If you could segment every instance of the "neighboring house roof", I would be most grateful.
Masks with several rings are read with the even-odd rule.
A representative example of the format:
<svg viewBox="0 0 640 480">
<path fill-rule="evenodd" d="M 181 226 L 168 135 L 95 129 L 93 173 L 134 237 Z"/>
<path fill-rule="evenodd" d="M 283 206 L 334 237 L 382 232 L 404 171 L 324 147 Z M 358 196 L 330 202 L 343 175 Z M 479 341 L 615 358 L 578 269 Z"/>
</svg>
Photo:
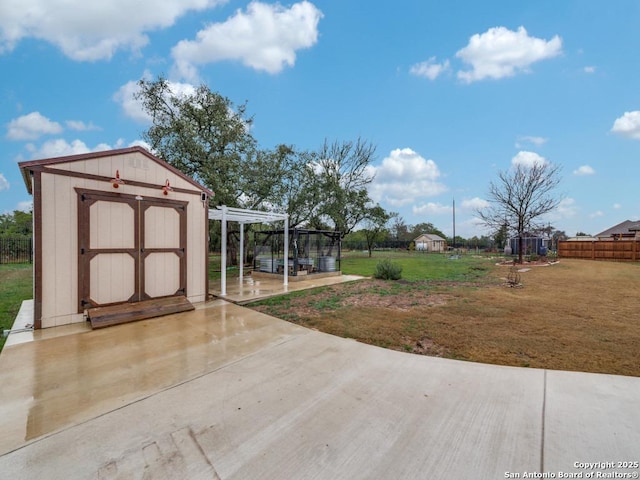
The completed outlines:
<svg viewBox="0 0 640 480">
<path fill-rule="evenodd" d="M 595 237 L 603 238 L 622 235 L 629 235 L 635 232 L 640 230 L 640 221 L 636 220 L 636 221 L 627 220 L 595 235 Z"/>
<path fill-rule="evenodd" d="M 415 241 L 413 242 L 435 241 L 445 241 L 445 239 L 444 239 L 438 235 L 434 234 L 423 234 L 413 240 Z"/>
</svg>

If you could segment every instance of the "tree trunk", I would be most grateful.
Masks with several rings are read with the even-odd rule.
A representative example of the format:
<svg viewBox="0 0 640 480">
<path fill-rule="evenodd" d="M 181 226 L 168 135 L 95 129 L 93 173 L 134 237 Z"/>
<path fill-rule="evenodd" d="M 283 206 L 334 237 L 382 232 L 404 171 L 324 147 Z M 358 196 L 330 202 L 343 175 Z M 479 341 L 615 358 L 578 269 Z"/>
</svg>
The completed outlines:
<svg viewBox="0 0 640 480">
<path fill-rule="evenodd" d="M 522 264 L 523 262 L 523 238 L 520 234 L 518 237 L 518 263 Z"/>
</svg>

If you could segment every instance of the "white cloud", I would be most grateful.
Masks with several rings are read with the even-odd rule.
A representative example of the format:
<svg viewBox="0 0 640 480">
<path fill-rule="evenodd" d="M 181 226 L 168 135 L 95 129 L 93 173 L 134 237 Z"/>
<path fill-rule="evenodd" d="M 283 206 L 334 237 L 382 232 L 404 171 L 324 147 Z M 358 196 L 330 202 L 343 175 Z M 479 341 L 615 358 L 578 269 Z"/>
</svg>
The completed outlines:
<svg viewBox="0 0 640 480">
<path fill-rule="evenodd" d="M 63 128 L 59 123 L 52 121 L 38 112 L 33 112 L 17 118 L 9 122 L 8 127 L 7 138 L 11 140 L 34 140 L 45 134 L 56 134 L 62 132 Z"/>
<path fill-rule="evenodd" d="M 458 72 L 458 78 L 464 82 L 469 83 L 487 78 L 498 79 L 513 76 L 519 72 L 528 72 L 530 67 L 533 63 L 559 55 L 562 51 L 562 39 L 556 35 L 549 41 L 529 36 L 525 28 L 521 26 L 517 31 L 512 31 L 504 27 L 495 27 L 482 34 L 476 34 L 471 37 L 467 46 L 457 52 L 455 56 L 471 66 L 471 70 Z"/>
<path fill-rule="evenodd" d="M 595 174 L 595 170 L 591 167 L 588 165 L 585 165 L 581 166 L 577 169 L 573 171 L 573 175 L 580 176 L 584 176 L 591 175 Z"/>
<path fill-rule="evenodd" d="M 395 208 L 417 202 L 419 199 L 440 194 L 447 190 L 446 186 L 438 182 L 441 173 L 433 160 L 427 160 L 409 148 L 394 150 L 382 161 L 381 165 L 372 168 L 376 176 L 369 189 L 369 193 L 374 201 L 386 203 Z"/>
<path fill-rule="evenodd" d="M 101 128 L 95 125 L 91 121 L 87 124 L 82 121 L 69 120 L 65 122 L 65 123 L 69 129 L 77 131 L 84 131 L 101 130 Z"/>
<path fill-rule="evenodd" d="M 38 159 L 80 154 L 92 152 L 108 150 L 113 149 L 110 145 L 103 143 L 97 145 L 93 148 L 88 147 L 85 143 L 80 140 L 75 140 L 70 143 L 63 139 L 54 139 L 46 142 L 37 148 L 32 144 L 28 144 L 26 147 L 30 154 L 32 159 Z"/>
<path fill-rule="evenodd" d="M 29 153 L 31 159 L 53 158 L 58 157 L 110 150 L 125 147 L 125 143 L 123 139 L 118 139 L 114 145 L 104 143 L 100 143 L 92 147 L 87 146 L 84 142 L 78 139 L 71 141 L 70 143 L 63 139 L 55 139 L 43 143 L 39 148 L 30 142 L 25 147 Z M 150 144 L 138 139 L 126 145 L 128 147 L 137 146 L 141 146 L 151 152 Z"/>
<path fill-rule="evenodd" d="M 630 112 L 625 112 L 623 116 L 615 120 L 614 124 L 611 130 L 611 132 L 618 134 L 622 136 L 634 139 L 640 139 L 640 111 L 634 111 Z"/>
<path fill-rule="evenodd" d="M 22 201 L 18 203 L 16 210 L 22 211 L 25 212 L 33 211 L 33 202 L 32 200 L 28 200 L 26 201 Z"/>
<path fill-rule="evenodd" d="M 534 152 L 526 151 L 521 151 L 512 158 L 512 166 L 520 165 L 531 168 L 536 164 L 546 164 L 547 160 L 543 157 Z"/>
<path fill-rule="evenodd" d="M 450 214 L 452 211 L 452 205 L 445 205 L 438 203 L 429 202 L 418 206 L 413 206 L 412 211 L 413 215 L 437 215 Z"/>
<path fill-rule="evenodd" d="M 450 64 L 449 60 L 445 60 L 445 62 L 441 63 L 436 63 L 436 57 L 431 57 L 426 61 L 413 65 L 410 69 L 410 73 L 417 76 L 425 77 L 431 80 L 435 80 L 439 76 L 450 68 Z"/>
<path fill-rule="evenodd" d="M 566 218 L 576 216 L 578 209 L 573 198 L 567 198 L 562 199 L 559 204 L 556 210 L 560 218 Z"/>
<path fill-rule="evenodd" d="M 247 5 L 246 13 L 239 10 L 224 23 L 215 23 L 198 32 L 195 40 L 182 40 L 171 50 L 175 63 L 174 68 L 179 77 L 191 80 L 197 79 L 197 66 L 224 60 L 240 60 L 244 65 L 273 74 L 278 73 L 286 66 L 291 66 L 295 64 L 297 50 L 313 46 L 318 40 L 318 24 L 323 15 L 320 10 L 311 3 L 305 0 L 286 8 L 278 4 L 268 4 L 255 1 Z"/>
<path fill-rule="evenodd" d="M 586 73 L 591 74 L 595 73 L 596 69 L 596 67 L 594 66 L 587 66 L 582 70 Z"/>
<path fill-rule="evenodd" d="M 24 38 L 36 38 L 56 45 L 70 58 L 80 61 L 92 61 L 102 59 L 110 59 L 119 49 L 127 49 L 136 52 L 148 43 L 147 32 L 169 27 L 181 16 L 190 11 L 201 11 L 226 2 L 226 0 L 164 0 L 160 2 L 153 0 L 121 0 L 99 1 L 73 0 L 12 0 L 0 2 L 0 53 L 11 51 Z"/>
<path fill-rule="evenodd" d="M 594 218 L 603 217 L 604 215 L 605 214 L 601 211 L 599 210 L 589 215 L 590 218 Z"/>
<path fill-rule="evenodd" d="M 522 148 L 524 144 L 532 144 L 539 147 L 545 144 L 548 140 L 547 138 L 536 136 L 518 136 L 516 143 L 516 148 Z"/>
<path fill-rule="evenodd" d="M 613 207 L 614 209 L 618 209 L 622 208 L 621 204 L 617 203 L 613 205 Z"/>
<path fill-rule="evenodd" d="M 139 91 L 138 81 L 130 81 L 120 87 L 113 96 L 113 100 L 120 104 L 126 116 L 138 122 L 146 124 L 151 123 L 152 119 L 144 110 L 140 101 L 134 97 Z M 196 87 L 188 83 L 168 82 L 170 90 L 172 94 L 179 97 L 193 95 L 196 91 Z M 144 77 L 150 76 L 146 71 Z"/>
<path fill-rule="evenodd" d="M 146 142 L 142 140 L 136 140 L 132 142 L 127 146 L 131 147 L 135 146 L 139 146 L 145 149 L 150 152 L 152 152 L 152 150 L 151 145 Z"/>
<path fill-rule="evenodd" d="M 488 207 L 491 204 L 487 201 L 478 197 L 475 197 L 471 199 L 464 199 L 461 205 L 464 210 L 474 211 Z"/>
<path fill-rule="evenodd" d="M 8 190 L 10 188 L 10 184 L 7 179 L 6 179 L 2 173 L 0 173 L 0 191 Z"/>
</svg>

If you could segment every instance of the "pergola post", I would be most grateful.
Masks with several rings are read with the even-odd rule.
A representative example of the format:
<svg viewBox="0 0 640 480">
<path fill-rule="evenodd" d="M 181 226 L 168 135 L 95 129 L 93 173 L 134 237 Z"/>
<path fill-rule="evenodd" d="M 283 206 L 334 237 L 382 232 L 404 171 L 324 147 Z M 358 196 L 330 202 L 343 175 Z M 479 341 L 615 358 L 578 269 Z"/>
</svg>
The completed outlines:
<svg viewBox="0 0 640 480">
<path fill-rule="evenodd" d="M 243 284 L 244 254 L 244 223 L 239 223 L 240 233 L 240 241 L 239 264 L 239 282 L 241 286 Z"/>
<path fill-rule="evenodd" d="M 226 295 L 226 268 L 227 246 L 227 207 L 223 205 L 221 208 L 222 213 L 221 220 L 221 295 L 224 296 Z"/>
<path fill-rule="evenodd" d="M 278 221 L 284 221 L 286 235 L 285 236 L 285 258 L 284 285 L 288 285 L 288 215 L 270 212 L 258 211 L 229 207 L 222 205 L 213 209 L 209 209 L 208 218 L 212 220 L 221 220 L 221 234 L 222 238 L 221 247 L 221 297 L 227 294 L 226 270 L 227 256 L 227 221 L 239 222 L 240 226 L 240 282 L 242 285 L 243 277 L 244 253 L 244 225 L 247 223 L 270 223 Z"/>
<path fill-rule="evenodd" d="M 284 278 L 283 285 L 286 286 L 288 285 L 288 265 L 289 245 L 289 241 L 288 234 L 289 230 L 288 225 L 288 216 L 286 216 L 284 220 Z"/>
</svg>

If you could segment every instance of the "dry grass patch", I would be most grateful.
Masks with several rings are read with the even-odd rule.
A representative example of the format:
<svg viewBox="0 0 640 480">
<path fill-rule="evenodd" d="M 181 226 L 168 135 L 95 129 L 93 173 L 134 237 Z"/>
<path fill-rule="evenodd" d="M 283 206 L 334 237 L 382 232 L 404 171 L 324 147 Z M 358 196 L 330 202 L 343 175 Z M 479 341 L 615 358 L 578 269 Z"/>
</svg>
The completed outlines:
<svg viewBox="0 0 640 480">
<path fill-rule="evenodd" d="M 433 282 L 389 282 L 370 280 L 320 289 L 289 297 L 285 301 L 264 302 L 254 308 L 297 323 L 329 333 L 384 347 L 421 354 L 433 355 L 495 364 L 640 376 L 640 265 L 618 263 L 565 260 L 553 266 L 532 268 L 521 274 L 522 288 L 507 288 L 505 282 L 509 267 L 495 266 L 488 272 L 487 277 L 475 283 Z"/>
</svg>

